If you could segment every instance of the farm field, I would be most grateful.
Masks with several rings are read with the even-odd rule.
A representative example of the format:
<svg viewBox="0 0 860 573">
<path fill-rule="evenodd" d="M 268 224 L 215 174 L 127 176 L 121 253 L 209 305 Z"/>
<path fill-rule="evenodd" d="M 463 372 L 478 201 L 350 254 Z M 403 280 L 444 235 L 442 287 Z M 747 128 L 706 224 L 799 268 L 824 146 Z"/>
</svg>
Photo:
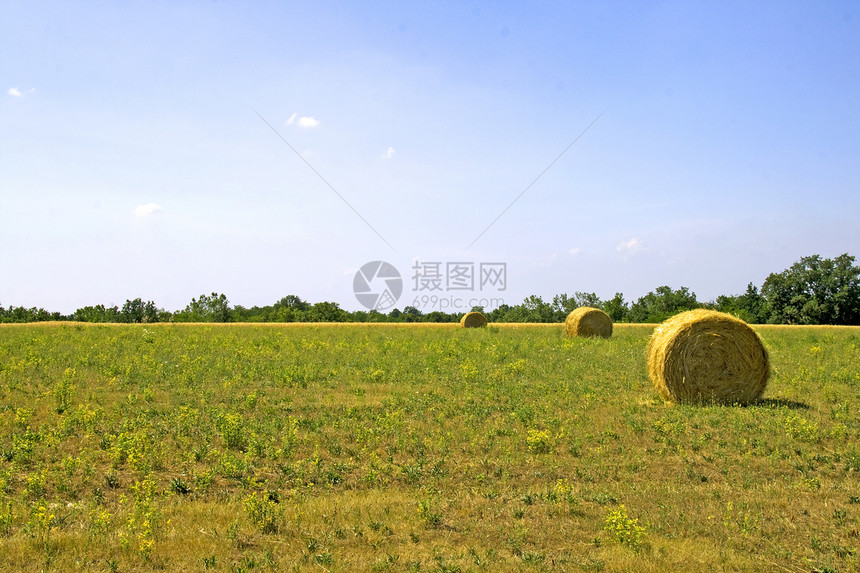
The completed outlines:
<svg viewBox="0 0 860 573">
<path fill-rule="evenodd" d="M 0 326 L 0 570 L 5 571 L 657 571 L 737 571 L 846 572 L 860 569 L 860 327 L 755 327 L 769 351 L 773 372 L 762 401 L 750 407 L 666 406 L 645 374 L 645 348 L 654 325 L 616 325 L 611 339 L 568 339 L 561 325 L 492 325 L 485 329 L 461 329 L 453 325 L 94 325 L 55 323 Z"/>
</svg>

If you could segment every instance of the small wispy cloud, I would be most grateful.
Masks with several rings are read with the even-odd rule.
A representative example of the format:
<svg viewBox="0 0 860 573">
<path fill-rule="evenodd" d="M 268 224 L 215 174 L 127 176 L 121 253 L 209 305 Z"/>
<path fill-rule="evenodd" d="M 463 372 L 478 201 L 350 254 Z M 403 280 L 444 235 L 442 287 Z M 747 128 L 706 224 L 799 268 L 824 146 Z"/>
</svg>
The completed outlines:
<svg viewBox="0 0 860 573">
<path fill-rule="evenodd" d="M 382 158 L 385 159 L 391 159 L 395 153 L 397 151 L 392 147 L 388 147 L 386 151 L 383 153 Z"/>
<path fill-rule="evenodd" d="M 293 113 L 286 123 L 286 125 L 291 125 L 296 124 L 300 127 L 309 128 L 317 127 L 320 123 L 318 120 L 311 116 L 300 116 L 296 113 Z"/>
<path fill-rule="evenodd" d="M 150 202 L 152 203 L 143 204 L 138 206 L 134 209 L 134 215 L 139 218 L 145 218 L 157 213 L 163 211 L 163 207 L 158 204 Z"/>
<path fill-rule="evenodd" d="M 634 237 L 627 241 L 620 242 L 616 250 L 623 256 L 628 257 L 648 249 L 646 247 L 640 239 Z"/>
<path fill-rule="evenodd" d="M 573 256 L 575 256 L 579 255 L 582 251 L 582 249 L 578 247 L 574 247 L 569 250 L 569 254 Z"/>
<path fill-rule="evenodd" d="M 22 98 L 26 95 L 33 94 L 36 90 L 35 88 L 30 88 L 29 90 L 21 91 L 18 87 L 9 88 L 7 92 L 10 96 L 18 98 Z"/>
</svg>

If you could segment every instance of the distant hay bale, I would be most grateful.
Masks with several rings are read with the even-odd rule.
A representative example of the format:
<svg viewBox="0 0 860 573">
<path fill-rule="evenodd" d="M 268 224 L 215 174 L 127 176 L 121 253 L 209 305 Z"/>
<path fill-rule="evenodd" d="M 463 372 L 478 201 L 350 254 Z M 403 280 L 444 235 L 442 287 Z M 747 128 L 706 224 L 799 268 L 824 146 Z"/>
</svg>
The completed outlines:
<svg viewBox="0 0 860 573">
<path fill-rule="evenodd" d="M 770 372 L 767 352 L 758 335 L 743 321 L 725 313 L 703 309 L 698 309 L 679 314 L 669 319 L 655 329 L 647 348 L 649 376 L 661 396 L 667 401 L 688 404 L 748 404 L 757 401 L 764 391 Z"/>
<path fill-rule="evenodd" d="M 565 323 L 565 330 L 568 335 L 572 337 L 598 337 L 607 338 L 611 337 L 613 328 L 612 319 L 602 310 L 590 307 L 579 307 L 570 313 L 567 317 Z"/>
<path fill-rule="evenodd" d="M 481 312 L 474 311 L 465 314 L 460 321 L 461 326 L 465 328 L 478 328 L 487 326 L 488 320 Z"/>
</svg>

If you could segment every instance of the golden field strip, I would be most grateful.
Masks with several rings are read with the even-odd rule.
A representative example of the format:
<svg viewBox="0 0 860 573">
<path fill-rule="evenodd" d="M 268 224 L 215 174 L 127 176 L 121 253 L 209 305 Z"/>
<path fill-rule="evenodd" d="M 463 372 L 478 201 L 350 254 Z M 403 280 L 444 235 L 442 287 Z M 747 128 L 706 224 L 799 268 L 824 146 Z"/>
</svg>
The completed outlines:
<svg viewBox="0 0 860 573">
<path fill-rule="evenodd" d="M 860 533 L 860 328 L 755 326 L 769 352 L 773 373 L 761 403 L 747 407 L 667 406 L 659 400 L 646 375 L 644 350 L 654 325 L 616 324 L 609 340 L 568 339 L 561 325 L 500 325 L 468 330 L 453 324 L 205 324 L 95 325 L 52 323 L 0 327 L 0 571 L 776 571 L 857 571 Z"/>
</svg>

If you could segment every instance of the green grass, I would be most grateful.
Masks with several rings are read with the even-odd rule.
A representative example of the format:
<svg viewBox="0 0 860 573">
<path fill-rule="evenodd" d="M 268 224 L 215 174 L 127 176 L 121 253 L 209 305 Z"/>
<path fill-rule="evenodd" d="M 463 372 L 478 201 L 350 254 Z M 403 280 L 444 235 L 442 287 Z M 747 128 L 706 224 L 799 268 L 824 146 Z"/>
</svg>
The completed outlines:
<svg viewBox="0 0 860 573">
<path fill-rule="evenodd" d="M 756 327 L 769 350 L 774 372 L 762 402 L 752 407 L 670 407 L 661 403 L 646 376 L 644 351 L 652 326 L 617 325 L 610 340 L 567 339 L 561 326 L 507 326 L 465 330 L 449 326 L 334 326 L 160 325 L 138 326 L 54 324 L 0 327 L 0 568 L 4 571 L 547 571 L 857 571 L 860 522 L 860 330 L 852 328 Z"/>
</svg>

